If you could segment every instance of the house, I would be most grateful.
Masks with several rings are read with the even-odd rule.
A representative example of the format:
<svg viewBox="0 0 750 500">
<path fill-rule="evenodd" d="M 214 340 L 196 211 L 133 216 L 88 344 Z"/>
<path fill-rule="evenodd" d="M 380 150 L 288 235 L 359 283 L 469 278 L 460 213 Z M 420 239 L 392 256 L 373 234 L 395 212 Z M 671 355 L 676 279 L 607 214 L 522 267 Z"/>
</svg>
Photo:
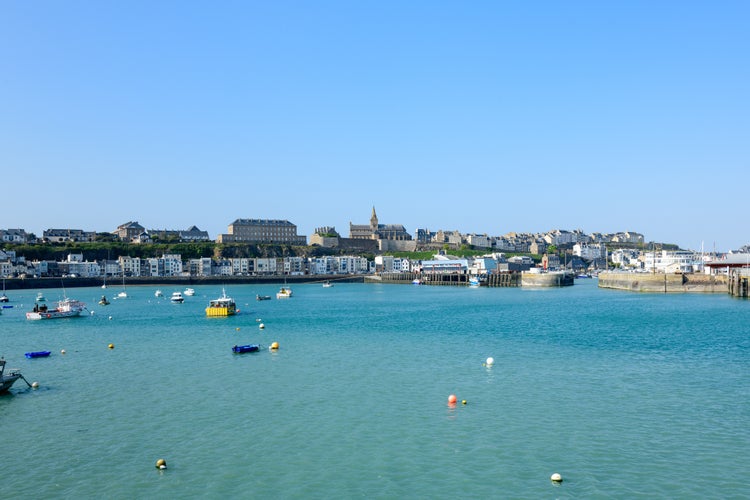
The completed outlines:
<svg viewBox="0 0 750 500">
<path fill-rule="evenodd" d="M 228 226 L 228 234 L 220 234 L 217 239 L 218 243 L 240 242 L 256 244 L 273 244 L 306 245 L 307 241 L 306 236 L 297 234 L 297 226 L 286 220 L 262 219 L 237 219 Z"/>
<path fill-rule="evenodd" d="M 142 234 L 145 232 L 145 228 L 136 221 L 130 221 L 120 225 L 113 233 L 122 241 L 127 242 L 131 242 L 135 240 Z"/>
</svg>

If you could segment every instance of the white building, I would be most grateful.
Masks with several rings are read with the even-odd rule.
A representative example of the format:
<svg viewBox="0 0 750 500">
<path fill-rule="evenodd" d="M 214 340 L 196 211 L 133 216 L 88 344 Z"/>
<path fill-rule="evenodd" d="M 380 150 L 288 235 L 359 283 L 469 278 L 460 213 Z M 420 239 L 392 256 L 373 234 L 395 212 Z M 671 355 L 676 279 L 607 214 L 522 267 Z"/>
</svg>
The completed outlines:
<svg viewBox="0 0 750 500">
<path fill-rule="evenodd" d="M 602 244 L 596 244 L 576 243 L 573 247 L 573 254 L 587 260 L 592 260 L 601 258 L 606 259 L 607 255 L 606 245 Z"/>
</svg>

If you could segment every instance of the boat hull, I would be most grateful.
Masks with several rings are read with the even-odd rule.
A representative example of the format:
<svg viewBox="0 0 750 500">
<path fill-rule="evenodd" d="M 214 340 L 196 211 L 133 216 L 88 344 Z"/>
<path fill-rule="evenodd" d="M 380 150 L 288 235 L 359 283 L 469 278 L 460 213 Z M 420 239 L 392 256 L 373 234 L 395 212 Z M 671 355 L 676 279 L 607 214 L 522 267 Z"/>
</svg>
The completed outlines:
<svg viewBox="0 0 750 500">
<path fill-rule="evenodd" d="M 0 381 L 0 393 L 8 391 L 13 385 L 20 377 L 20 375 L 9 375 L 1 377 L 3 378 Z"/>
<path fill-rule="evenodd" d="M 65 312 L 51 310 L 46 312 L 26 312 L 26 318 L 30 320 L 39 320 L 56 319 L 73 317 L 80 316 L 81 311 L 63 311 Z"/>
<path fill-rule="evenodd" d="M 229 307 L 207 307 L 205 310 L 207 317 L 224 317 L 231 316 L 236 314 L 236 309 L 233 305 Z"/>
<path fill-rule="evenodd" d="M 258 352 L 260 349 L 260 345 L 236 345 L 232 347 L 232 351 L 235 353 L 239 354 L 243 353 Z"/>
</svg>

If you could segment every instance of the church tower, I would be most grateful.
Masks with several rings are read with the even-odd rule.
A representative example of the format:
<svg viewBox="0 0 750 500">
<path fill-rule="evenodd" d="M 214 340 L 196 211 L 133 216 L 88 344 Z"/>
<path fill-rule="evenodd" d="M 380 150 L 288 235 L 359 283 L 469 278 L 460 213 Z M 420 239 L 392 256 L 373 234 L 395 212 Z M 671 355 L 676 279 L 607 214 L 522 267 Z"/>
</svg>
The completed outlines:
<svg viewBox="0 0 750 500">
<path fill-rule="evenodd" d="M 370 220 L 370 224 L 372 232 L 375 233 L 378 231 L 378 219 L 376 213 L 375 208 L 373 205 L 372 214 Z"/>
</svg>

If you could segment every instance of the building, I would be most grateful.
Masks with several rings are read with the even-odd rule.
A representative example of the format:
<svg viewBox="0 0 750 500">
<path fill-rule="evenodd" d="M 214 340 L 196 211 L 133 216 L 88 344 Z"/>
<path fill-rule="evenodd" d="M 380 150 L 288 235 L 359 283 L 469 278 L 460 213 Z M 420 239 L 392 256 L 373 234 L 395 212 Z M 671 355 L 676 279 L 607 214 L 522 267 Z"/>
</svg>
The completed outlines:
<svg viewBox="0 0 750 500">
<path fill-rule="evenodd" d="M 87 242 L 94 241 L 96 236 L 96 232 L 88 232 L 78 229 L 48 229 L 43 231 L 43 240 L 53 243 L 66 242 Z"/>
<path fill-rule="evenodd" d="M 350 238 L 355 239 L 390 240 L 403 241 L 408 241 L 413 240 L 411 236 L 405 229 L 403 225 L 397 224 L 379 224 L 374 205 L 373 207 L 369 225 L 357 225 L 350 223 Z"/>
<path fill-rule="evenodd" d="M 130 242 L 138 238 L 145 232 L 145 228 L 136 221 L 130 221 L 120 225 L 113 233 L 122 241 L 126 242 Z"/>
<path fill-rule="evenodd" d="M 228 226 L 228 234 L 222 234 L 218 236 L 217 241 L 219 243 L 239 242 L 257 244 L 272 244 L 307 245 L 306 236 L 297 234 L 297 226 L 286 220 L 250 219 L 237 219 Z"/>
<path fill-rule="evenodd" d="M 9 229 L 0 230 L 0 238 L 3 243 L 13 243 L 15 244 L 32 243 L 30 235 L 26 233 L 24 229 L 17 229 L 7 228 Z"/>
<path fill-rule="evenodd" d="M 211 241 L 207 231 L 200 230 L 197 226 L 194 225 L 186 230 L 149 229 L 148 232 L 152 239 L 157 238 L 161 240 L 176 240 L 182 242 L 207 242 Z"/>
</svg>

